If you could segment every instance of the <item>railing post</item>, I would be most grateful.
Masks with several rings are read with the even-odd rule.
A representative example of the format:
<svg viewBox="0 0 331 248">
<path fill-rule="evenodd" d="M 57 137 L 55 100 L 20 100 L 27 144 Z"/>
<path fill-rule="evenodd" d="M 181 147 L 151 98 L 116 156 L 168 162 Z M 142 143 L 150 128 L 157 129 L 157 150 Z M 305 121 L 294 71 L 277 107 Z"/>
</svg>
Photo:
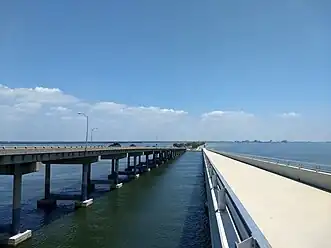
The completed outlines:
<svg viewBox="0 0 331 248">
<path fill-rule="evenodd" d="M 218 207 L 219 212 L 220 211 L 224 211 L 226 209 L 226 205 L 225 190 L 226 189 L 222 188 L 218 185 L 216 188 L 216 195 Z"/>
<path fill-rule="evenodd" d="M 217 177 L 216 173 L 213 173 L 211 177 L 212 184 L 213 188 L 216 188 L 217 186 Z"/>
</svg>

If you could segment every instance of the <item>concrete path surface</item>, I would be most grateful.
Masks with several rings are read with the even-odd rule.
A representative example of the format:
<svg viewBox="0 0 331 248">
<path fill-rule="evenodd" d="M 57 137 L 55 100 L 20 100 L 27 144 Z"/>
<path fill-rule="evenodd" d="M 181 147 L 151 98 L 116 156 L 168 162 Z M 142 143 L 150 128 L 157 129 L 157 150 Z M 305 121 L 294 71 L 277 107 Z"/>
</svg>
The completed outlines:
<svg viewBox="0 0 331 248">
<path fill-rule="evenodd" d="M 326 192 L 281 176 L 254 167 L 206 150 L 206 154 L 212 164 L 216 167 L 232 189 L 254 221 L 260 229 L 273 248 L 310 248 L 331 247 L 331 194 Z"/>
</svg>

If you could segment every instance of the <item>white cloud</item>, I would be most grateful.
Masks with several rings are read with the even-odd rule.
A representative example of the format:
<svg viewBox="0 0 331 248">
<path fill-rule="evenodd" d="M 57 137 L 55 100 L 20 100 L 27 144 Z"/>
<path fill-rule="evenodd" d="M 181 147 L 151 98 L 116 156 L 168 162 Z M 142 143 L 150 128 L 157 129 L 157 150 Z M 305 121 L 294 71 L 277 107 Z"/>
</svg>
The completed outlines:
<svg viewBox="0 0 331 248">
<path fill-rule="evenodd" d="M 34 88 L 10 88 L 0 84 L 0 140 L 84 140 L 86 123 L 84 118 L 76 113 L 83 112 L 89 115 L 90 127 L 98 127 L 98 132 L 94 133 L 94 140 L 153 140 L 157 138 L 163 140 L 197 139 L 206 140 L 242 140 L 246 139 L 277 140 L 287 139 L 292 140 L 331 140 L 331 133 L 327 124 L 331 122 L 330 116 L 326 115 L 313 117 L 299 114 L 295 112 L 289 112 L 278 115 L 271 113 L 267 116 L 262 116 L 242 111 L 231 111 L 222 109 L 195 115 L 191 114 L 184 110 L 152 106 L 130 106 L 126 104 L 109 101 L 97 102 L 86 102 L 55 88 L 38 87 Z"/>
<path fill-rule="evenodd" d="M 6 86 L 0 84 L 0 101 L 7 101 L 11 102 L 12 101 L 25 103 L 30 102 L 54 104 L 68 104 L 73 103 L 79 101 L 76 97 L 69 95 L 63 93 L 60 89 L 54 88 L 37 87 L 33 88 L 10 88 Z"/>
<path fill-rule="evenodd" d="M 286 118 L 300 117 L 300 114 L 295 112 L 286 112 L 288 113 L 283 113 L 279 116 Z"/>
<path fill-rule="evenodd" d="M 215 110 L 217 111 L 213 111 L 202 114 L 201 118 L 204 120 L 216 119 L 225 118 L 249 118 L 254 117 L 254 115 L 250 113 L 247 113 L 243 111 L 227 111 Z"/>
</svg>

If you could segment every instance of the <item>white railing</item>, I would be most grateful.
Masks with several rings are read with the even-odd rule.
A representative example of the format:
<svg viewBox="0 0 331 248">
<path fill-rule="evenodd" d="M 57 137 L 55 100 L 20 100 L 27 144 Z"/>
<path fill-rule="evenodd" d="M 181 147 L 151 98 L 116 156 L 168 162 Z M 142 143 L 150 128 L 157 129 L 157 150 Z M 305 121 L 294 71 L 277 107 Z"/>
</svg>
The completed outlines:
<svg viewBox="0 0 331 248">
<path fill-rule="evenodd" d="M 211 234 L 212 244 L 213 248 L 218 247 L 227 248 L 231 247 L 242 248 L 272 248 L 253 220 L 247 212 L 241 203 L 220 173 L 208 158 L 203 150 L 204 167 L 206 184 Z M 224 225 L 224 218 L 230 219 L 230 225 L 228 224 Z"/>
<path fill-rule="evenodd" d="M 255 155 L 252 154 L 238 153 L 221 152 L 222 154 L 226 154 L 239 156 L 244 157 L 253 158 L 261 160 L 268 162 L 272 162 L 274 163 L 283 165 L 309 169 L 316 171 L 326 172 L 330 173 L 331 171 L 331 167 L 330 165 L 315 163 L 302 161 L 287 159 L 271 157 Z M 214 152 L 218 153 L 220 152 L 216 151 Z"/>
</svg>

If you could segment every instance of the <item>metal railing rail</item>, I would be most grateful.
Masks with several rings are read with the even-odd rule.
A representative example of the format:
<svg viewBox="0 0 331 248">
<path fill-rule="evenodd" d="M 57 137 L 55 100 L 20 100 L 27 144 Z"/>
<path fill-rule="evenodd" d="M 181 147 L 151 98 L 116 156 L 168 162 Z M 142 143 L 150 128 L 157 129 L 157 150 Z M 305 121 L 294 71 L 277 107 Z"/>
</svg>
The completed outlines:
<svg viewBox="0 0 331 248">
<path fill-rule="evenodd" d="M 213 201 L 213 205 L 215 212 L 218 229 L 219 237 L 222 243 L 222 248 L 234 247 L 232 242 L 235 242 L 236 248 L 271 248 L 271 246 L 263 234 L 259 229 L 231 188 L 221 174 L 205 154 L 205 149 L 203 149 L 203 155 L 206 179 L 210 185 L 210 191 L 214 194 Z M 226 235 L 227 231 L 224 227 L 221 213 L 225 213 L 229 215 L 232 225 L 232 227 L 237 237 L 237 241 L 228 240 Z"/>
<path fill-rule="evenodd" d="M 279 164 L 286 166 L 290 166 L 299 168 L 303 168 L 322 172 L 331 173 L 331 165 L 321 164 L 317 163 L 307 162 L 295 160 L 279 158 L 263 156 L 250 154 L 240 153 L 234 153 L 226 152 L 222 151 L 222 152 L 214 150 L 209 150 L 217 153 L 233 155 L 244 157 L 252 158 L 268 162 Z"/>
</svg>

